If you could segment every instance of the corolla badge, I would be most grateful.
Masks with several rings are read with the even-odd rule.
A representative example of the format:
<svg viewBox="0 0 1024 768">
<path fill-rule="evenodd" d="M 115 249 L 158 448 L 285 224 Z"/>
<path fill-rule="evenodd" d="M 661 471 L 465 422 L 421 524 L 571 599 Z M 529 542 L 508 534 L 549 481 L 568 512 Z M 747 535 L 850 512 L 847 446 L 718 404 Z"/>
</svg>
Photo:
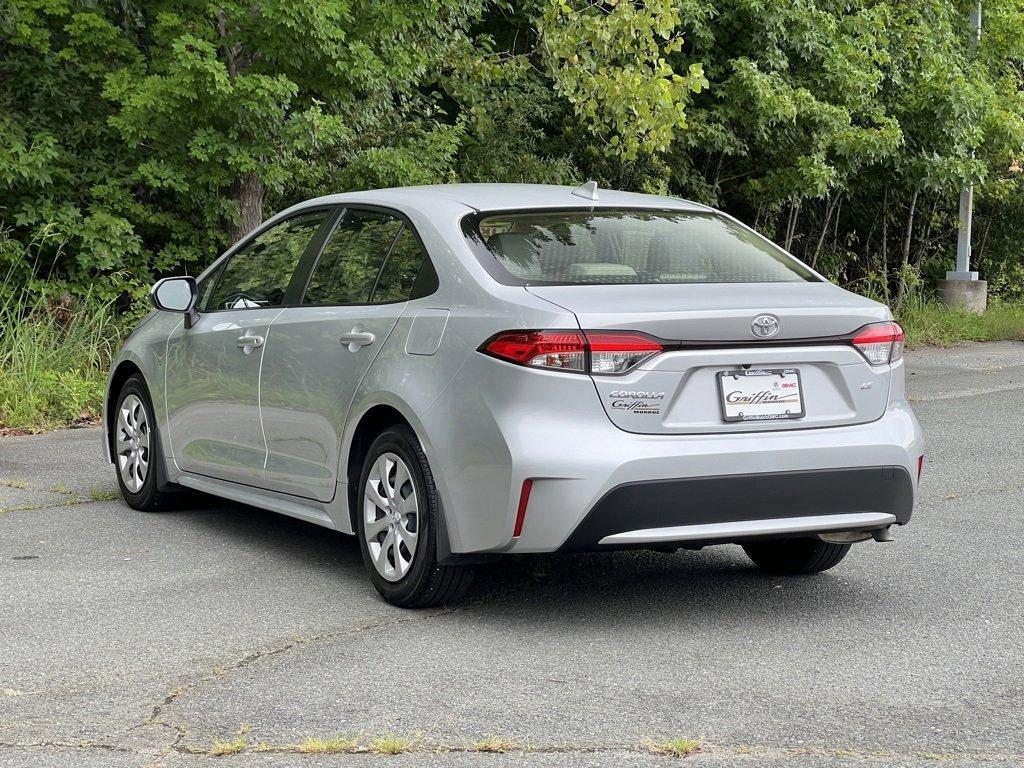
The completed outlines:
<svg viewBox="0 0 1024 768">
<path fill-rule="evenodd" d="M 769 338 L 775 335 L 779 330 L 779 321 L 775 316 L 768 314 L 762 314 L 755 317 L 751 324 L 751 331 L 754 336 L 760 338 Z"/>
</svg>

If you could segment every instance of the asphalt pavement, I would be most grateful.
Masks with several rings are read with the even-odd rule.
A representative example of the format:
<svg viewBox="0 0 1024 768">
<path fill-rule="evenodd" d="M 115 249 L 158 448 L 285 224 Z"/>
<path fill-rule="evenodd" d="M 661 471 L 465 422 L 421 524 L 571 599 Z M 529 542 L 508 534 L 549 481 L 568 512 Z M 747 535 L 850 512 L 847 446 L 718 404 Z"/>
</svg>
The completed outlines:
<svg viewBox="0 0 1024 768">
<path fill-rule="evenodd" d="M 117 498 L 113 467 L 104 464 L 95 428 L 0 440 L 0 768 L 27 766 L 494 766 L 613 766 L 1024 765 L 1024 470 L 1024 344 L 1002 343 L 910 352 L 908 388 L 928 442 L 925 476 L 914 518 L 891 542 L 858 544 L 839 567 L 818 576 L 799 579 L 760 576 L 735 545 L 681 553 L 630 552 L 512 559 L 482 570 L 468 602 L 449 608 L 414 613 L 390 607 L 378 598 L 364 574 L 356 540 L 293 519 L 200 496 L 187 497 L 181 509 L 158 514 L 135 513 Z M 371 751 L 354 754 L 300 753 L 340 735 Z M 699 740 L 701 750 L 683 759 L 656 754 L 670 739 Z M 390 749 L 412 750 L 392 757 L 374 753 Z"/>
</svg>

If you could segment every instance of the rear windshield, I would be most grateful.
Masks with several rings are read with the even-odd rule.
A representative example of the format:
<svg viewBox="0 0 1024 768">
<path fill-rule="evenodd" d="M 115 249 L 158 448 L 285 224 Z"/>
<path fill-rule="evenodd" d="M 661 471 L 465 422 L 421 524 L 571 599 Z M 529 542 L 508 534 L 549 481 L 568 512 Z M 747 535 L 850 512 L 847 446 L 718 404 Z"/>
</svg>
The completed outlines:
<svg viewBox="0 0 1024 768">
<path fill-rule="evenodd" d="M 809 269 L 763 238 L 717 214 L 671 211 L 602 209 L 594 211 L 545 211 L 487 215 L 475 221 L 475 233 L 470 225 L 468 234 L 488 251 L 481 256 L 492 275 L 503 282 L 515 284 L 624 284 L 751 283 L 819 281 Z"/>
</svg>

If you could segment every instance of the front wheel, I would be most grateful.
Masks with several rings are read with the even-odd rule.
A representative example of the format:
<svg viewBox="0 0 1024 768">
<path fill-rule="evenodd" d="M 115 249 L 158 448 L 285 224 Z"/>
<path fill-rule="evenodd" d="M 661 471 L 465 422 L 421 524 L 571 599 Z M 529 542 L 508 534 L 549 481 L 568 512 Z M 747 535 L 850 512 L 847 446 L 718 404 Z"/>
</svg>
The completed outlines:
<svg viewBox="0 0 1024 768">
<path fill-rule="evenodd" d="M 439 499 L 428 462 L 415 433 L 403 424 L 384 431 L 372 444 L 364 462 L 356 501 L 358 525 L 357 533 L 365 566 L 376 589 L 389 603 L 406 608 L 423 608 L 456 601 L 464 595 L 472 579 L 472 570 L 465 566 L 443 566 L 436 561 Z"/>
<path fill-rule="evenodd" d="M 127 379 L 117 397 L 116 411 L 113 415 L 113 437 L 114 457 L 121 494 L 128 505 L 137 510 L 149 512 L 163 510 L 168 506 L 171 497 L 169 493 L 158 488 L 157 477 L 157 467 L 162 458 L 153 407 L 144 380 L 137 374 Z"/>
<path fill-rule="evenodd" d="M 840 562 L 850 549 L 851 544 L 834 544 L 814 538 L 795 539 L 751 542 L 743 545 L 743 549 L 758 568 L 769 573 L 784 575 L 807 575 L 817 573 L 831 568 Z"/>
</svg>

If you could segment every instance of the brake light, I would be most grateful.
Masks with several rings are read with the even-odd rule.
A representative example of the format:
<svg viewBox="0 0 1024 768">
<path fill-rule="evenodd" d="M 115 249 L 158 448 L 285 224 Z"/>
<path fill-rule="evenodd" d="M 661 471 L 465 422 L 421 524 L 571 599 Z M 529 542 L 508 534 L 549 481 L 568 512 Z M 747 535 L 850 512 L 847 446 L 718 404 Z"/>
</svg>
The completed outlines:
<svg viewBox="0 0 1024 768">
<path fill-rule="evenodd" d="M 527 331 L 503 333 L 493 338 L 484 346 L 483 351 L 494 356 L 519 365 L 560 369 L 581 372 L 585 371 L 585 358 L 586 346 L 581 333 L 573 331 Z"/>
<path fill-rule="evenodd" d="M 663 350 L 662 345 L 649 336 L 632 332 L 585 331 L 585 336 L 591 352 L 591 374 L 619 374 L 627 372 Z"/>
<path fill-rule="evenodd" d="M 918 481 L 920 481 L 923 469 L 924 461 L 924 456 L 923 454 L 918 458 L 917 465 L 917 477 Z"/>
<path fill-rule="evenodd" d="M 903 330 L 896 322 L 885 322 L 864 326 L 850 342 L 860 351 L 871 365 L 881 365 L 894 363 L 900 360 L 903 356 L 905 335 Z"/>
<path fill-rule="evenodd" d="M 519 331 L 500 333 L 484 344 L 479 351 L 519 365 L 602 375 L 612 375 L 626 373 L 663 350 L 662 344 L 652 337 L 634 331 L 575 331 L 544 330 L 540 331 Z"/>
</svg>

